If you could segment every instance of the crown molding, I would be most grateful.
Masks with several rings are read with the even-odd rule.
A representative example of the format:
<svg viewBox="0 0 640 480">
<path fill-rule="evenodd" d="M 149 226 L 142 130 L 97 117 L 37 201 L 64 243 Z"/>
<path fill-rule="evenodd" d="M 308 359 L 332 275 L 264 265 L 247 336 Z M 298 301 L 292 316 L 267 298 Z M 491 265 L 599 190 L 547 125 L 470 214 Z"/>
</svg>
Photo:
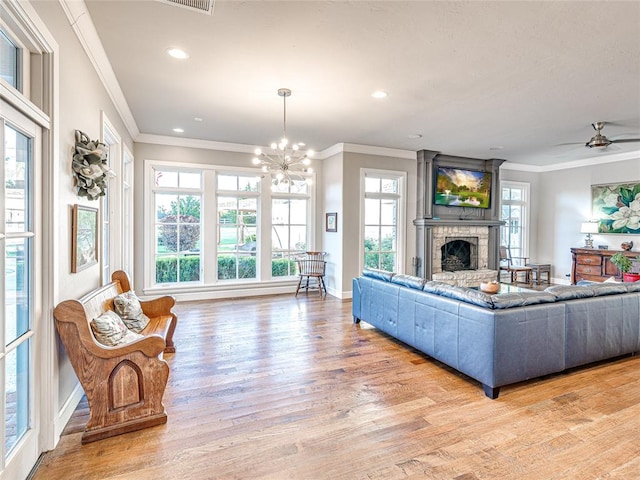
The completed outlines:
<svg viewBox="0 0 640 480">
<path fill-rule="evenodd" d="M 120 86 L 85 4 L 84 0 L 58 0 L 72 28 L 108 94 L 131 137 L 136 138 L 140 133 L 136 122 Z"/>
<path fill-rule="evenodd" d="M 136 136 L 133 140 L 137 143 L 145 143 L 169 146 L 174 146 L 231 152 L 254 154 L 256 147 L 251 145 L 230 143 L 206 140 L 159 135 L 142 133 Z"/>
<path fill-rule="evenodd" d="M 637 159 L 640 159 L 640 150 L 636 151 L 612 154 L 601 156 L 582 159 L 570 162 L 561 163 L 552 165 L 538 166 L 506 162 L 502 164 L 501 169 L 527 172 L 542 173 L 568 169 L 586 167 Z"/>
<path fill-rule="evenodd" d="M 230 143 L 198 139 L 168 136 L 141 133 L 134 138 L 134 141 L 138 143 L 145 143 L 169 146 L 174 146 L 233 152 L 253 154 L 255 150 L 256 146 L 251 145 Z M 340 153 L 356 153 L 414 160 L 417 158 L 416 152 L 404 150 L 381 147 L 342 143 L 338 143 L 314 155 L 312 159 L 322 160 Z M 263 149 L 268 149 L 268 147 L 259 147 Z"/>
<path fill-rule="evenodd" d="M 325 159 L 340 153 L 356 153 L 397 158 L 413 160 L 417 160 L 417 152 L 413 151 L 383 147 L 344 143 L 338 143 L 323 150 L 314 157 L 320 159 Z"/>
<path fill-rule="evenodd" d="M 344 152 L 353 153 L 358 153 L 370 155 L 382 156 L 414 160 L 417 160 L 417 151 L 390 148 L 346 143 L 342 143 L 343 149 Z"/>
<path fill-rule="evenodd" d="M 136 136 L 133 140 L 138 143 L 145 143 L 169 146 L 173 146 L 253 154 L 256 147 L 252 145 L 230 143 L 198 139 L 148 134 L 143 133 Z M 578 160 L 570 162 L 544 166 L 521 164 L 505 161 L 499 168 L 507 170 L 537 173 L 541 173 L 574 168 L 586 167 L 635 159 L 640 159 L 640 151 L 634 151 Z M 417 160 L 417 152 L 383 147 L 344 143 L 338 143 L 315 154 L 313 159 L 322 160 L 341 153 L 355 153 L 388 157 L 411 160 Z M 264 150 L 269 147 L 260 147 Z"/>
</svg>

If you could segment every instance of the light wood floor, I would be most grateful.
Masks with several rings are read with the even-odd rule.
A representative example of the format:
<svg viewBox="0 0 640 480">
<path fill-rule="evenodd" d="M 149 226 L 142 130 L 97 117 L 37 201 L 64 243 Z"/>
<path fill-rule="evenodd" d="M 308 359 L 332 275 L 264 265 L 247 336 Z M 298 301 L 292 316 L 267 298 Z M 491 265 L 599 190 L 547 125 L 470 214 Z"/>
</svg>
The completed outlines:
<svg viewBox="0 0 640 480">
<path fill-rule="evenodd" d="M 503 388 L 497 401 L 486 398 L 480 385 L 364 324 L 353 325 L 350 302 L 308 294 L 216 301 L 179 303 L 175 309 L 180 319 L 176 333 L 177 354 L 167 356 L 171 371 L 165 398 L 168 424 L 81 446 L 80 435 L 88 408 L 81 403 L 55 450 L 48 453 L 35 475 L 35 480 L 78 479 L 278 479 L 512 479 L 525 480 L 640 479 L 640 357 L 630 357 Z"/>
</svg>

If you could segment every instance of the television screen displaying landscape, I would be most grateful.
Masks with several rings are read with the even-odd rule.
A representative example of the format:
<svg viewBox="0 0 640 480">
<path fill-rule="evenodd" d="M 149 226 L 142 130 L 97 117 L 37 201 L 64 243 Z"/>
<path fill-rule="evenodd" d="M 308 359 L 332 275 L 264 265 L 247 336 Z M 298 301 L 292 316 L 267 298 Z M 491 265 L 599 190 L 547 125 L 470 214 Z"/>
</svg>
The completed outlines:
<svg viewBox="0 0 640 480">
<path fill-rule="evenodd" d="M 491 178 L 491 173 L 455 168 L 439 167 L 437 173 L 435 195 L 435 204 L 440 205 L 461 207 L 484 208 L 490 208 Z"/>
</svg>

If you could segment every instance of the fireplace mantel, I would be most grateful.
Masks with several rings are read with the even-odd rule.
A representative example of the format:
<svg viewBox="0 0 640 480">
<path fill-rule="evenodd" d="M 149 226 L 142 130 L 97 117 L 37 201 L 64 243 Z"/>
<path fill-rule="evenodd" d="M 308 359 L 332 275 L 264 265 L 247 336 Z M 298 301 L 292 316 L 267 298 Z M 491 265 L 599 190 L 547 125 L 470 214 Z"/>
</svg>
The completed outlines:
<svg viewBox="0 0 640 480">
<path fill-rule="evenodd" d="M 412 223 L 416 226 L 426 227 L 449 226 L 485 226 L 490 227 L 501 226 L 505 224 L 505 221 L 493 220 L 485 220 L 473 218 L 467 219 L 442 219 L 425 218 L 421 219 L 415 219 Z"/>
</svg>

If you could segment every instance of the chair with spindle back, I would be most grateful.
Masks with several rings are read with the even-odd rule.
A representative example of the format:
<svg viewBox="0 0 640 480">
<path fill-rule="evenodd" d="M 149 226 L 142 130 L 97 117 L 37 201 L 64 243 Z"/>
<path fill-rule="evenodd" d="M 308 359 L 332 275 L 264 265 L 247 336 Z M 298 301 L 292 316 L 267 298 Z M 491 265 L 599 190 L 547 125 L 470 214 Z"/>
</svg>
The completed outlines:
<svg viewBox="0 0 640 480">
<path fill-rule="evenodd" d="M 324 279 L 326 268 L 326 262 L 324 259 L 326 252 L 321 252 L 309 251 L 302 257 L 295 260 L 298 268 L 299 282 L 296 291 L 296 297 L 303 287 L 308 294 L 309 289 L 317 289 L 321 296 L 326 295 L 326 287 Z"/>
</svg>

